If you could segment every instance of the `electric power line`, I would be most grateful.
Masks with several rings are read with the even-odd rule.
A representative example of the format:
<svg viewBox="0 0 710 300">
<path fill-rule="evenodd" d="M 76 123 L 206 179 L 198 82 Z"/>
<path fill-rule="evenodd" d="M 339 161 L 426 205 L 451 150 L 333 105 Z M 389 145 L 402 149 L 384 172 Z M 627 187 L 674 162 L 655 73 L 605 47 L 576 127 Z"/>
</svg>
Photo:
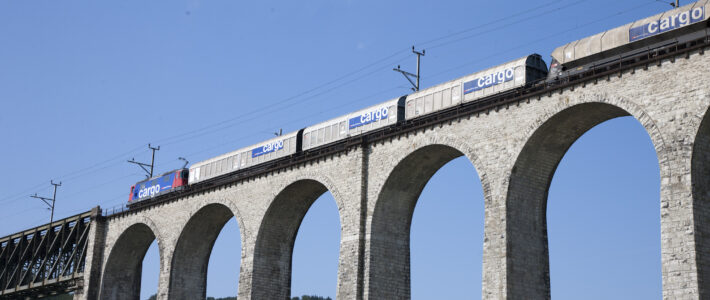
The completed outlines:
<svg viewBox="0 0 710 300">
<path fill-rule="evenodd" d="M 519 45 L 500 51 L 482 58 L 477 59 L 433 74 L 425 78 L 434 78 L 436 77 L 475 63 L 479 63 L 486 60 L 503 54 L 509 52 L 534 44 L 559 36 L 561 34 L 567 33 L 614 17 L 630 12 L 647 5 L 647 3 L 628 8 L 584 24 L 554 33 L 541 38 L 536 38 L 535 40 L 519 44 Z"/>
<path fill-rule="evenodd" d="M 202 133 L 207 130 L 236 120 L 257 112 L 262 111 L 285 102 L 291 101 L 350 77 L 363 71 L 382 63 L 392 64 L 388 61 L 401 54 L 406 50 L 401 50 L 393 53 L 374 62 L 315 87 L 284 99 L 278 102 L 270 104 L 243 115 L 237 117 L 212 124 L 196 130 L 176 135 L 162 139 L 167 141 L 195 133 Z M 136 152 L 141 146 L 128 152 L 106 160 L 88 167 L 70 173 L 58 178 L 63 178 L 67 177 L 71 179 L 79 178 L 86 176 L 86 172 L 106 163 L 112 161 L 123 158 L 129 154 Z M 505 24 L 493 29 L 496 30 L 516 24 L 554 12 L 587 1 L 581 0 L 570 4 L 560 7 L 510 23 Z M 468 28 L 457 32 L 423 42 L 422 45 L 439 41 L 471 31 L 482 26 Z M 510 15 L 492 22 L 495 23 L 532 12 L 548 5 L 553 2 L 548 3 Z M 428 48 L 434 48 L 441 47 L 480 35 L 480 34 L 470 35 L 458 40 L 439 43 Z M 348 82 L 331 88 L 312 97 L 311 99 L 349 84 Z M 0 204 L 9 199 L 17 197 L 15 195 L 1 199 Z M 363 76 L 357 77 L 355 80 L 361 79 L 368 75 L 375 73 L 371 72 Z M 440 72 L 430 76 L 425 76 L 428 78 L 436 76 L 444 72 Z M 222 130 L 232 126 L 224 127 L 217 129 Z M 15 194 L 18 195 L 26 194 L 26 192 Z M 492 23 L 490 22 L 483 25 L 487 26 Z M 36 189 L 40 184 L 31 188 Z M 190 139 L 194 138 L 194 136 L 187 138 Z M 110 167 L 107 166 L 98 170 Z M 382 71 L 378 69 L 374 72 Z M 173 143 L 183 139 L 179 139 Z M 267 111 L 271 113 L 274 111 Z"/>
</svg>

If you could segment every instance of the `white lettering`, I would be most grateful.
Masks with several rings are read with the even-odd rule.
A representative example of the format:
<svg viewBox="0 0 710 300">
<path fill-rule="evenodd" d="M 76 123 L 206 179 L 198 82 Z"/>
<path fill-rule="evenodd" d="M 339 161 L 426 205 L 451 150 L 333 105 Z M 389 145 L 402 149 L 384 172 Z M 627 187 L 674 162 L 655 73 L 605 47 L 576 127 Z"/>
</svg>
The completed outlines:
<svg viewBox="0 0 710 300">
<path fill-rule="evenodd" d="M 658 23 L 656 22 L 651 22 L 653 23 L 649 23 L 648 28 L 648 32 L 651 33 L 655 33 L 658 29 Z"/>
<path fill-rule="evenodd" d="M 669 22 L 669 18 L 665 18 L 661 20 L 660 29 L 662 31 L 664 31 L 668 29 L 670 25 Z"/>
<path fill-rule="evenodd" d="M 675 27 L 676 25 L 676 20 L 678 17 L 678 15 L 674 15 L 670 17 L 670 19 L 671 27 Z"/>
<path fill-rule="evenodd" d="M 161 186 L 158 184 L 148 187 L 146 187 L 140 190 L 138 194 L 138 197 L 141 198 L 149 196 L 152 196 L 160 192 L 161 190 Z"/>
<path fill-rule="evenodd" d="M 514 75 L 514 73 L 513 69 L 508 69 L 505 71 L 506 75 L 506 79 L 512 79 Z"/>
<path fill-rule="evenodd" d="M 682 25 L 686 25 L 689 23 L 690 19 L 690 13 L 691 12 L 687 11 L 680 14 L 678 20 L 679 18 L 679 24 Z"/>
<path fill-rule="evenodd" d="M 700 19 L 703 15 L 704 9 L 704 7 L 700 6 L 702 7 L 698 7 L 692 10 L 691 14 L 691 18 L 695 20 L 696 20 Z"/>
</svg>

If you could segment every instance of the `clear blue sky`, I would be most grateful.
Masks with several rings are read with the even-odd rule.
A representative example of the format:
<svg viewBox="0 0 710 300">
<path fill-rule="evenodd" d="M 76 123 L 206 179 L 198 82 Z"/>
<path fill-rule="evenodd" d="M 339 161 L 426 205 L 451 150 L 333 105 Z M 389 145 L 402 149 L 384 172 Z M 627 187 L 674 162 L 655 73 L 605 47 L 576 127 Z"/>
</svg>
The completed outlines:
<svg viewBox="0 0 710 300">
<path fill-rule="evenodd" d="M 160 2 L 132 1 L 8 1 L 0 3 L 0 135 L 3 170 L 0 174 L 0 236 L 42 224 L 50 218 L 47 209 L 29 194 L 51 195 L 50 180 L 61 181 L 55 217 L 62 218 L 97 206 L 110 207 L 126 203 L 130 186 L 143 177 L 142 171 L 126 159 L 150 160 L 147 143 L 162 146 L 157 155 L 157 173 L 179 168 L 181 155 L 195 162 L 264 140 L 281 127 L 286 133 L 408 92 L 408 82 L 390 69 L 399 64 L 413 72 L 415 59 L 408 50 L 413 45 L 427 50 L 422 65 L 423 88 L 533 53 L 540 53 L 549 63 L 549 53 L 558 46 L 671 8 L 656 0 L 460 1 L 188 1 Z M 606 122 L 590 131 L 574 144 L 557 169 L 549 195 L 548 217 L 552 295 L 559 299 L 661 299 L 659 183 L 658 162 L 649 137 L 635 119 L 624 118 Z M 412 227 L 412 298 L 480 299 L 483 220 L 483 198 L 475 167 L 464 159 L 456 159 L 441 169 L 430 181 L 417 204 Z M 295 246 L 292 294 L 335 295 L 339 238 L 338 211 L 329 193 L 317 201 L 302 223 Z M 240 247 L 236 222 L 229 222 L 216 242 L 209 267 L 208 296 L 236 295 Z M 157 250 L 151 247 L 144 263 L 142 299 L 157 291 Z"/>
</svg>

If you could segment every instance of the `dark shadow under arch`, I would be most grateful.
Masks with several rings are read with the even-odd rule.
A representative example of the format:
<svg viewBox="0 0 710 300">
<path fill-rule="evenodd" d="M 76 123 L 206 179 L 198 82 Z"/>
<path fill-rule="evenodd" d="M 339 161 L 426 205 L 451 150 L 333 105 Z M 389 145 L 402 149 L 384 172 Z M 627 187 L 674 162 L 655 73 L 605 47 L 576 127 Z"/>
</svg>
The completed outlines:
<svg viewBox="0 0 710 300">
<path fill-rule="evenodd" d="M 371 223 L 369 254 L 369 282 L 368 293 L 370 298 L 379 299 L 409 299 L 411 294 L 410 251 L 410 229 L 415 206 L 423 189 L 435 173 L 446 164 L 456 158 L 463 156 L 462 152 L 450 146 L 436 144 L 425 146 L 416 150 L 400 161 L 390 174 L 384 184 L 375 205 Z"/>
<path fill-rule="evenodd" d="M 183 229 L 176 245 L 172 260 L 170 278 L 169 299 L 206 299 L 207 273 L 209 261 L 213 246 L 223 227 L 234 215 L 230 209 L 222 204 L 207 204 L 192 216 Z"/>
<path fill-rule="evenodd" d="M 155 239 L 155 235 L 148 225 L 142 223 L 138 223 L 130 226 L 121 234 L 112 248 L 105 266 L 101 286 L 100 299 L 123 300 L 123 299 L 136 300 L 140 300 L 140 295 L 142 268 L 142 263 L 148 249 Z M 160 255 L 162 261 L 162 252 Z"/>
<path fill-rule="evenodd" d="M 259 228 L 254 253 L 253 272 L 252 276 L 251 299 L 290 299 L 292 258 L 293 249 L 297 233 L 301 223 L 311 205 L 323 194 L 328 190 L 325 185 L 315 180 L 307 179 L 295 182 L 289 185 L 277 195 L 269 207 Z"/>
<path fill-rule="evenodd" d="M 536 130 L 528 140 L 519 155 L 512 170 L 507 197 L 507 254 L 506 258 L 508 278 L 506 284 L 507 296 L 515 299 L 520 298 L 550 299 L 549 259 L 547 228 L 547 199 L 551 182 L 558 165 L 571 145 L 588 130 L 605 121 L 615 118 L 630 115 L 627 111 L 613 105 L 602 103 L 584 103 L 567 108 L 548 119 Z"/>
<path fill-rule="evenodd" d="M 710 253 L 706 250 L 710 248 L 710 215 L 710 109 L 708 109 L 704 115 L 694 141 L 692 152 L 691 165 L 692 196 L 693 198 L 693 214 L 695 230 L 695 245 L 696 261 L 698 272 L 698 283 L 700 294 L 700 298 L 704 299 L 710 297 Z"/>
</svg>

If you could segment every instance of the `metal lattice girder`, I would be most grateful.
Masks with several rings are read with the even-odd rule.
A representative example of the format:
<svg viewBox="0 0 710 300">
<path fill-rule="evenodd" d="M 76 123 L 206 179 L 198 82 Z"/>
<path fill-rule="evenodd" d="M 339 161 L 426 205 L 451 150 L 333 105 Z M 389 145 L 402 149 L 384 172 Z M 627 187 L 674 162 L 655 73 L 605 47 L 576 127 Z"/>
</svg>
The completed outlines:
<svg viewBox="0 0 710 300">
<path fill-rule="evenodd" d="M 88 245 L 88 240 L 91 221 L 91 212 L 87 212 L 11 235 L 0 239 L 0 299 L 11 299 L 34 294 L 61 293 L 74 289 L 83 277 L 85 262 L 85 255 Z"/>
</svg>

